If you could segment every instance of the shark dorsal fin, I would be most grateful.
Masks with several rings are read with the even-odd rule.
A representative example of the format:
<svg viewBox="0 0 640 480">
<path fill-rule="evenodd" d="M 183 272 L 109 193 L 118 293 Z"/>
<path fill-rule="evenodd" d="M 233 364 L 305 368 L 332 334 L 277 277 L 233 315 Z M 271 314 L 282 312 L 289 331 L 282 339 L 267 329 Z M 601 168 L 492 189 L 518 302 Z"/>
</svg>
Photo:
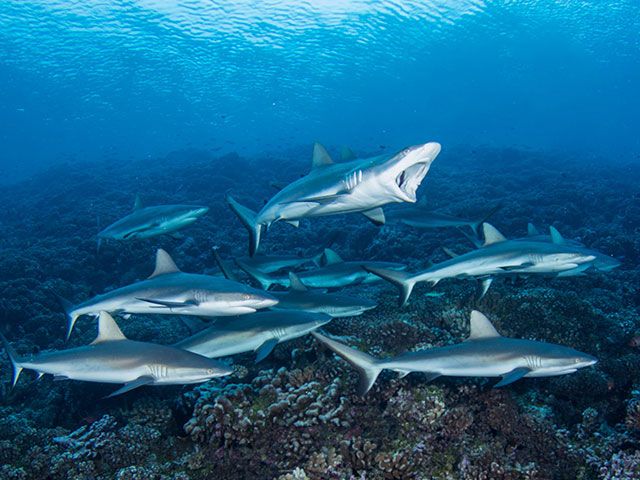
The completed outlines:
<svg viewBox="0 0 640 480">
<path fill-rule="evenodd" d="M 553 243 L 556 244 L 561 245 L 565 243 L 565 240 L 558 230 L 555 227 L 551 226 L 549 230 L 550 230 L 550 235 Z"/>
<path fill-rule="evenodd" d="M 343 263 L 343 260 L 336 252 L 329 248 L 325 248 L 324 252 L 324 256 L 325 264 L 328 265 L 339 263 Z"/>
<path fill-rule="evenodd" d="M 539 232 L 537 228 L 532 223 L 528 223 L 527 228 L 527 235 L 530 236 L 535 236 L 539 235 Z"/>
<path fill-rule="evenodd" d="M 156 261 L 155 268 L 153 272 L 148 278 L 153 278 L 164 274 L 180 272 L 180 269 L 176 265 L 172 258 L 166 251 L 162 249 L 158 249 L 156 255 Z"/>
<path fill-rule="evenodd" d="M 101 311 L 99 315 L 98 334 L 92 344 L 96 344 L 109 341 L 125 340 L 126 338 L 111 315 L 105 311 Z"/>
<path fill-rule="evenodd" d="M 483 232 L 485 240 L 483 246 L 491 245 L 492 244 L 502 242 L 507 240 L 505 236 L 500 233 L 494 226 L 490 224 L 485 222 L 483 225 Z"/>
<path fill-rule="evenodd" d="M 142 202 L 139 195 L 136 195 L 134 202 L 134 205 L 133 210 L 135 211 L 140 209 L 143 208 Z"/>
<path fill-rule="evenodd" d="M 324 166 L 333 164 L 334 163 L 324 146 L 316 142 L 314 145 L 312 161 L 312 169 Z"/>
<path fill-rule="evenodd" d="M 478 311 L 474 310 L 471 312 L 470 323 L 470 334 L 467 340 L 473 340 L 477 339 L 499 337 L 501 336 L 486 316 Z"/>
<path fill-rule="evenodd" d="M 344 161 L 348 161 L 356 159 L 356 155 L 354 153 L 350 148 L 346 146 L 342 148 L 341 153 L 341 160 Z"/>
<path fill-rule="evenodd" d="M 308 289 L 300 279 L 294 272 L 289 272 L 290 290 L 302 292 L 303 291 L 307 291 Z"/>
</svg>

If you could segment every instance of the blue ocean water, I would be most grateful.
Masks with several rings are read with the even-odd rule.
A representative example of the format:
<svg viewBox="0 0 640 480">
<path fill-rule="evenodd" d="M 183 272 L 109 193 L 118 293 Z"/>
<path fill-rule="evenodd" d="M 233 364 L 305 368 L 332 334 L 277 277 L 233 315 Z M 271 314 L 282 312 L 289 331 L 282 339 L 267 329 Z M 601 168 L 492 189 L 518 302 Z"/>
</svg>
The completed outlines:
<svg viewBox="0 0 640 480">
<path fill-rule="evenodd" d="M 315 140 L 362 149 L 381 144 L 397 148 L 431 138 L 448 145 L 520 146 L 532 149 L 570 151 L 583 155 L 610 154 L 610 158 L 638 157 L 638 111 L 640 5 L 635 1 L 370 1 L 366 0 L 270 1 L 49 1 L 3 1 L 0 11 L 0 89 L 3 170 L 14 176 L 64 158 L 93 159 L 163 155 L 172 150 L 189 147 L 248 152 L 277 151 L 286 146 L 308 144 Z"/>
<path fill-rule="evenodd" d="M 639 479 L 640 475 L 640 9 L 639 1 L 327 0 L 119 0 L 0 0 L 0 461 L 0 479 L 271 479 L 275 480 L 386 479 Z"/>
</svg>

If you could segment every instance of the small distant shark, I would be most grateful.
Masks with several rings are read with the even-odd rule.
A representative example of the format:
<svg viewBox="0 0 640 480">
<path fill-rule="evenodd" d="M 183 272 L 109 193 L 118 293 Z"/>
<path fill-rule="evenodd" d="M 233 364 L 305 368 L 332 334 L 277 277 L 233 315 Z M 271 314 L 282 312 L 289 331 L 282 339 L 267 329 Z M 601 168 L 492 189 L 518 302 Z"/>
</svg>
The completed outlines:
<svg viewBox="0 0 640 480">
<path fill-rule="evenodd" d="M 289 290 L 285 292 L 275 291 L 271 294 L 278 299 L 278 303 L 272 310 L 294 310 L 328 314 L 334 318 L 341 317 L 357 316 L 377 306 L 375 302 L 370 300 L 337 293 L 330 293 L 323 289 L 310 290 L 294 272 L 289 272 Z M 216 260 L 225 277 L 229 279 L 234 278 L 232 271 L 214 250 Z"/>
<path fill-rule="evenodd" d="M 595 357 L 564 346 L 543 342 L 510 338 L 501 336 L 484 314 L 473 310 L 470 322 L 470 334 L 466 341 L 453 345 L 406 353 L 390 359 L 377 359 L 363 352 L 351 348 L 316 332 L 312 333 L 317 339 L 356 368 L 360 376 L 358 393 L 363 396 L 371 388 L 381 371 L 387 369 L 399 372 L 402 377 L 412 372 L 426 373 L 428 382 L 440 376 L 473 377 L 503 377 L 494 387 L 503 387 L 522 378 L 555 376 L 573 373 L 579 369 L 593 365 L 598 361 Z"/>
<path fill-rule="evenodd" d="M 368 266 L 363 268 L 398 286 L 401 293 L 400 305 L 405 305 L 415 285 L 419 282 L 429 282 L 433 285 L 446 278 L 476 278 L 483 281 L 482 297 L 486 293 L 496 276 L 506 276 L 540 274 L 560 277 L 581 275 L 591 268 L 606 271 L 611 270 L 620 264 L 617 260 L 591 249 L 566 243 L 561 237 L 555 237 L 552 242 L 542 241 L 508 240 L 492 225 L 484 222 L 483 227 L 485 242 L 480 248 L 431 266 L 424 271 L 416 274 L 386 270 Z"/>
<path fill-rule="evenodd" d="M 98 235 L 99 241 L 103 239 L 123 240 L 144 239 L 159 235 L 172 233 L 193 223 L 209 211 L 209 207 L 185 205 L 164 205 L 143 207 L 139 197 L 136 197 L 133 212 L 105 228 Z"/>
<path fill-rule="evenodd" d="M 407 266 L 392 262 L 368 261 L 345 261 L 331 249 L 324 249 L 324 266 L 316 269 L 299 272 L 296 275 L 306 287 L 315 288 L 337 288 L 366 283 L 373 283 L 379 281 L 376 275 L 370 273 L 365 269 L 384 269 L 392 271 L 403 270 Z M 286 275 L 269 275 L 253 268 L 238 259 L 236 261 L 239 267 L 261 284 L 266 291 L 273 285 L 290 286 L 290 277 Z"/>
<path fill-rule="evenodd" d="M 321 264 L 323 253 L 320 253 L 311 257 L 302 257 L 294 255 L 256 255 L 253 257 L 241 257 L 240 259 L 244 264 L 261 271 L 265 273 L 271 273 L 288 268 L 296 268 L 306 264 L 311 263 L 318 267 L 322 265 Z"/>
<path fill-rule="evenodd" d="M 253 257 L 258 248 L 263 229 L 278 221 L 284 221 L 298 227 L 300 219 L 347 213 L 360 212 L 377 225 L 384 224 L 384 213 L 380 207 L 393 202 L 415 202 L 417 190 L 441 148 L 439 144 L 433 142 L 407 148 L 390 157 L 382 156 L 339 163 L 334 163 L 324 147 L 316 143 L 314 147 L 312 169 L 310 173 L 286 186 L 271 198 L 258 213 L 238 203 L 231 196 L 227 196 L 227 202 L 250 233 L 249 255 Z"/>
<path fill-rule="evenodd" d="M 268 311 L 220 322 L 174 345 L 174 347 L 211 358 L 218 358 L 253 351 L 257 352 L 256 363 L 266 358 L 278 343 L 297 338 L 307 334 L 331 321 L 331 316 L 325 314 L 297 311 Z"/>
<path fill-rule="evenodd" d="M 357 316 L 377 306 L 375 302 L 367 299 L 336 293 L 329 293 L 324 290 L 309 290 L 295 273 L 289 271 L 289 291 L 285 292 L 274 291 L 273 294 L 278 300 L 278 304 L 272 309 L 277 310 L 300 310 L 309 312 L 324 313 L 336 318 L 343 317 Z"/>
<path fill-rule="evenodd" d="M 271 307 L 277 304 L 278 300 L 270 294 L 224 278 L 198 274 L 185 273 L 180 270 L 166 251 L 157 249 L 155 270 L 148 279 L 98 295 L 76 306 L 71 305 L 68 301 L 61 299 L 66 311 L 68 320 L 67 339 L 69 337 L 77 318 L 83 315 L 96 315 L 101 311 L 119 314 L 165 314 L 207 316 L 232 316 L 252 313 L 259 309 Z"/>
<path fill-rule="evenodd" d="M 19 356 L 1 333 L 0 338 L 9 356 L 13 366 L 13 385 L 15 385 L 23 369 L 34 370 L 41 376 L 45 374 L 52 374 L 57 381 L 66 379 L 106 383 L 124 383 L 123 387 L 112 393 L 109 397 L 121 394 L 145 385 L 168 385 L 200 383 L 233 373 L 231 368 L 221 363 L 202 356 L 173 347 L 129 340 L 123 334 L 112 317 L 107 312 L 100 312 L 98 336 L 90 345 L 59 351 L 41 353 L 28 358 Z"/>
<path fill-rule="evenodd" d="M 387 213 L 387 220 L 398 222 L 413 227 L 423 229 L 427 229 L 453 227 L 469 227 L 474 233 L 478 232 L 479 227 L 498 211 L 502 205 L 497 205 L 480 218 L 473 220 L 460 218 L 450 215 L 433 211 L 426 210 L 422 205 L 417 204 L 415 205 L 408 205 L 399 207 L 394 210 Z"/>
</svg>

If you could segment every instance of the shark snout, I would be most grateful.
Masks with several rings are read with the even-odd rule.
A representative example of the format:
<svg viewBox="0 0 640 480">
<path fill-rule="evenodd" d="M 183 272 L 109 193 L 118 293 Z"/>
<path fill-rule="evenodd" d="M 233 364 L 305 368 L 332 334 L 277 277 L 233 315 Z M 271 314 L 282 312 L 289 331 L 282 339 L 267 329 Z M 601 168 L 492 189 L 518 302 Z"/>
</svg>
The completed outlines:
<svg viewBox="0 0 640 480">
<path fill-rule="evenodd" d="M 577 368 L 582 368 L 591 366 L 597 363 L 598 359 L 595 357 L 591 355 L 587 354 L 583 354 L 575 359 Z"/>
<path fill-rule="evenodd" d="M 209 207 L 198 207 L 192 211 L 192 215 L 195 217 L 200 217 L 204 215 L 209 212 Z"/>
<path fill-rule="evenodd" d="M 274 306 L 278 304 L 279 300 L 271 295 L 265 294 L 256 295 L 251 297 L 250 302 L 255 308 L 260 309 L 269 308 Z"/>
<path fill-rule="evenodd" d="M 416 192 L 422 181 L 428 172 L 431 164 L 440 152 L 441 148 L 440 144 L 435 142 L 430 142 L 407 148 L 390 161 L 396 164 L 394 168 L 396 192 L 395 194 L 399 200 L 412 203 L 416 202 Z"/>
</svg>

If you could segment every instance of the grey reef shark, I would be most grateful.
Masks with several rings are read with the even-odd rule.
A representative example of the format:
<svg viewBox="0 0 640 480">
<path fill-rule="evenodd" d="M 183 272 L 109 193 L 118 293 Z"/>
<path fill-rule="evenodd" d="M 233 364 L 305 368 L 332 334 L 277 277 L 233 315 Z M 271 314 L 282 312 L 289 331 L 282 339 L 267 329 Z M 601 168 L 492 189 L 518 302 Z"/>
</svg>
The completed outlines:
<svg viewBox="0 0 640 480">
<path fill-rule="evenodd" d="M 58 351 L 40 353 L 36 355 L 27 357 L 19 356 L 4 336 L 0 335 L 4 347 L 10 358 L 13 368 L 13 385 L 15 385 L 23 369 L 34 370 L 41 376 L 45 374 L 52 374 L 56 380 L 79 380 L 89 382 L 124 384 L 121 388 L 112 393 L 109 397 L 121 394 L 145 385 L 178 385 L 200 383 L 233 373 L 232 369 L 224 364 L 200 355 L 173 347 L 130 340 L 125 337 L 112 317 L 107 312 L 100 312 L 97 338 L 89 345 Z"/>
<path fill-rule="evenodd" d="M 597 363 L 597 358 L 568 347 L 539 341 L 517 339 L 501 336 L 484 314 L 473 310 L 470 320 L 470 336 L 461 343 L 448 346 L 410 352 L 392 358 L 378 359 L 316 332 L 312 333 L 318 340 L 356 368 L 360 377 L 358 392 L 362 396 L 370 389 L 381 372 L 386 369 L 398 372 L 402 377 L 413 372 L 425 373 L 428 381 L 444 376 L 467 377 L 503 377 L 494 387 L 502 387 L 523 378 L 556 376 L 568 374 Z"/>
<path fill-rule="evenodd" d="M 325 289 L 309 289 L 295 272 L 288 272 L 289 290 L 285 292 L 281 291 L 275 291 L 269 292 L 278 300 L 278 304 L 271 309 L 278 310 L 295 310 L 319 313 L 325 313 L 335 318 L 342 317 L 357 316 L 377 306 L 374 301 L 367 299 L 339 293 L 329 292 Z M 214 251 L 216 260 L 225 277 L 229 279 L 235 278 L 227 263 L 222 260 L 218 253 Z"/>
<path fill-rule="evenodd" d="M 399 263 L 378 261 L 344 261 L 335 251 L 325 248 L 322 267 L 295 273 L 299 279 L 306 287 L 315 288 L 338 288 L 366 283 L 375 283 L 380 280 L 377 275 L 371 273 L 367 270 L 382 269 L 391 271 L 402 270 L 407 267 Z M 237 265 L 258 282 L 267 290 L 273 285 L 279 285 L 285 287 L 290 287 L 290 278 L 288 274 L 277 275 L 264 273 L 251 267 L 237 258 L 236 260 Z"/>
<path fill-rule="evenodd" d="M 428 282 L 435 285 L 445 278 L 467 278 L 482 280 L 482 297 L 486 293 L 495 277 L 502 276 L 519 276 L 542 275 L 556 277 L 565 277 L 582 275 L 591 270 L 608 271 L 621 264 L 618 260 L 591 249 L 567 242 L 552 229 L 551 233 L 552 241 L 529 240 L 523 239 L 509 240 L 490 224 L 484 222 L 483 227 L 485 241 L 481 248 L 459 255 L 449 251 L 453 258 L 433 265 L 421 272 L 415 274 L 404 272 L 387 270 L 365 265 L 363 268 L 387 280 L 398 287 L 400 291 L 400 306 L 405 305 L 416 283 L 421 282 Z"/>
<path fill-rule="evenodd" d="M 332 215 L 359 212 L 378 225 L 384 224 L 385 218 L 381 206 L 396 202 L 408 202 L 412 203 L 416 201 L 416 191 L 442 147 L 437 143 L 432 142 L 407 148 L 390 157 L 386 155 L 337 163 L 333 162 L 325 148 L 319 144 L 315 143 L 311 171 L 283 188 L 270 199 L 259 212 L 255 212 L 237 202 L 233 197 L 227 196 L 228 203 L 250 234 L 249 255 L 254 256 L 259 246 L 262 232 L 275 222 L 282 221 L 298 226 L 301 219 Z"/>
<path fill-rule="evenodd" d="M 220 277 L 182 272 L 165 250 L 157 249 L 155 270 L 147 279 L 98 295 L 75 306 L 64 299 L 60 298 L 67 314 L 67 338 L 69 338 L 76 321 L 82 315 L 97 315 L 101 310 L 114 314 L 165 314 L 203 316 L 234 316 L 252 313 L 259 309 L 271 307 L 277 304 L 278 300 L 267 292 Z"/>
<path fill-rule="evenodd" d="M 184 340 L 176 343 L 174 347 L 196 353 L 211 358 L 217 358 L 255 351 L 257 355 L 255 361 L 259 362 L 268 356 L 277 344 L 303 336 L 326 324 L 331 321 L 332 317 L 325 314 L 291 310 L 287 311 L 268 311 L 260 312 L 235 319 L 224 319 Z"/>
<path fill-rule="evenodd" d="M 195 222 L 209 211 L 209 207 L 189 205 L 171 205 L 143 206 L 139 196 L 137 196 L 131 213 L 110 225 L 98 233 L 98 242 L 104 239 L 121 240 L 145 239 L 160 235 L 173 233 Z"/>
</svg>

